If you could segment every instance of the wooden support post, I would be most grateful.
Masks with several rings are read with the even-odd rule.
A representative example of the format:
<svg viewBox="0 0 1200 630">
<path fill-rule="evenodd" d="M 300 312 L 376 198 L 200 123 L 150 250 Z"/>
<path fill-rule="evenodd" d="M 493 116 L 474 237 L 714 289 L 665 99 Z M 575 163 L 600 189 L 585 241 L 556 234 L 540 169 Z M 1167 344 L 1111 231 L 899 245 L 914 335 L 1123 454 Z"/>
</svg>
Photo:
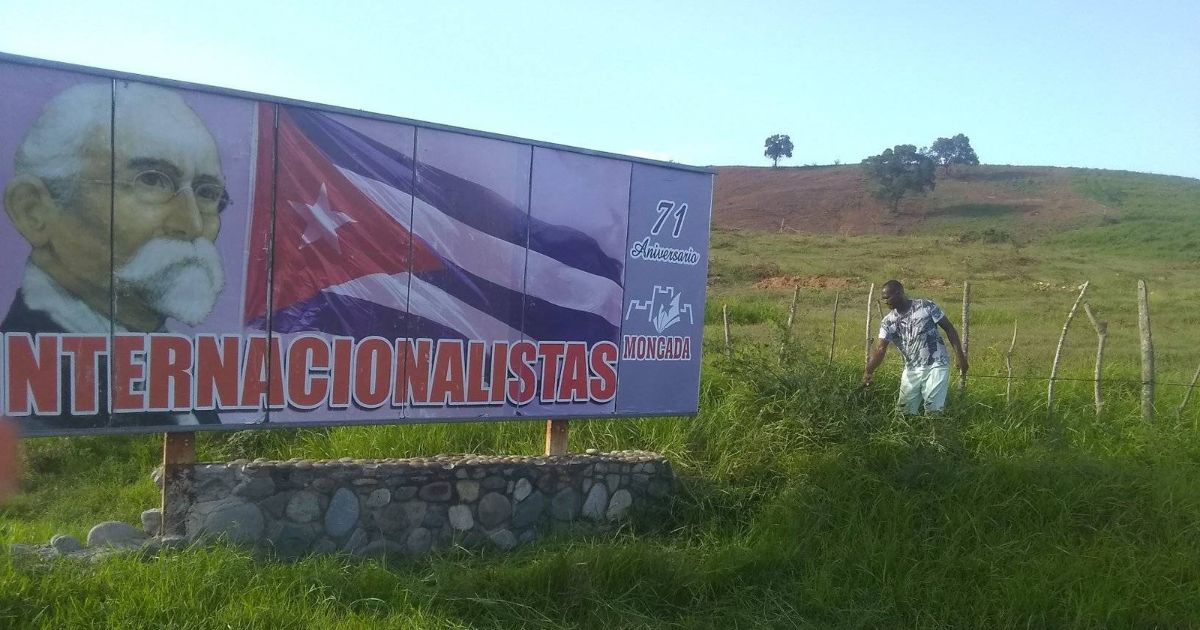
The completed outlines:
<svg viewBox="0 0 1200 630">
<path fill-rule="evenodd" d="M 833 308 L 833 315 L 831 341 L 828 363 L 830 366 L 833 360 L 836 346 L 837 328 L 837 320 L 840 297 L 840 291 L 835 293 L 835 300 Z"/>
<path fill-rule="evenodd" d="M 1139 315 L 1138 319 L 1141 343 L 1142 373 L 1142 413 L 1144 421 L 1151 422 L 1154 418 L 1154 391 L 1155 387 L 1154 368 L 1154 357 L 1150 318 L 1148 307 L 1148 293 L 1147 286 L 1144 280 L 1138 280 L 1138 303 Z"/>
<path fill-rule="evenodd" d="M 870 286 L 867 303 L 867 308 L 865 330 L 864 364 L 869 363 L 873 338 L 872 332 L 872 309 L 874 301 L 874 295 L 875 285 L 873 282 Z"/>
<path fill-rule="evenodd" d="M 1200 381 L 1200 366 L 1199 364 L 1189 385 L 1184 398 L 1178 409 L 1178 414 L 1180 417 L 1190 401 L 1198 381 Z"/>
<path fill-rule="evenodd" d="M 1061 332 L 1053 362 L 1048 385 L 1047 402 L 1047 413 L 1052 415 L 1053 409 L 1055 383 L 1069 326 L 1076 314 L 1079 306 L 1082 301 L 1090 282 L 1086 280 L 1080 288 L 1080 292 L 1071 309 L 1068 315 Z"/>
<path fill-rule="evenodd" d="M 799 290 L 799 286 L 795 287 L 788 314 L 785 338 L 780 349 L 780 360 L 782 361 L 788 344 L 791 341 Z"/>
<path fill-rule="evenodd" d="M 1006 391 L 1006 405 L 1011 406 L 1012 398 L 1012 355 L 1014 351 L 1017 337 L 1017 320 L 1014 319 L 1013 333 L 1011 342 L 1005 356 L 1005 360 L 1007 376 Z"/>
<path fill-rule="evenodd" d="M 963 288 L 961 332 L 960 340 L 964 356 L 968 357 L 970 323 L 970 285 L 969 281 L 964 281 Z M 967 384 L 967 374 L 960 370 L 958 392 L 960 397 L 965 395 Z"/>
<path fill-rule="evenodd" d="M 183 534 L 184 523 L 181 509 L 187 501 L 190 490 L 190 465 L 195 463 L 195 433 L 165 433 L 162 466 L 162 491 L 161 495 L 162 535 Z"/>
<path fill-rule="evenodd" d="M 731 339 L 728 309 L 728 304 L 723 304 L 722 308 L 724 332 L 724 346 L 725 354 L 729 355 L 731 351 Z"/>
<path fill-rule="evenodd" d="M 1084 302 L 1084 311 L 1096 331 L 1098 338 L 1098 343 L 1094 375 L 1094 403 L 1097 416 L 1102 412 L 1103 407 L 1102 388 L 1102 370 L 1105 346 L 1107 337 L 1107 322 L 1099 321 L 1091 309 L 1089 303 Z"/>
<path fill-rule="evenodd" d="M 545 438 L 545 454 L 549 456 L 561 456 L 567 454 L 568 440 L 568 420 L 555 420 L 551 419 L 547 420 Z"/>
</svg>

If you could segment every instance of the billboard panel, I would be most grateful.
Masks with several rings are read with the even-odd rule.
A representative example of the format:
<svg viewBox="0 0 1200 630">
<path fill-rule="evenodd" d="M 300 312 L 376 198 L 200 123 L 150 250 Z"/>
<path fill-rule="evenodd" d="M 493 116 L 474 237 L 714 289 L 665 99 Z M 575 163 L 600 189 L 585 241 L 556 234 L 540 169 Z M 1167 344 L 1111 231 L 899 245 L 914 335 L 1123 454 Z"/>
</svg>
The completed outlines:
<svg viewBox="0 0 1200 630">
<path fill-rule="evenodd" d="M 0 411 L 18 418 L 28 435 L 214 429 L 299 423 L 319 425 L 688 413 L 696 410 L 712 174 L 694 169 L 260 96 L 0 56 L 0 178 L 6 219 L 0 220 L 0 303 L 8 305 L 0 327 Z"/>
<path fill-rule="evenodd" d="M 633 170 L 629 211 L 629 233 L 626 251 L 627 278 L 624 306 L 617 412 L 637 413 L 649 410 L 689 414 L 697 409 L 707 267 L 712 184 L 710 176 L 635 163 Z"/>
<path fill-rule="evenodd" d="M 353 420 L 396 421 L 402 416 L 403 397 L 392 395 L 404 381 L 403 345 L 397 342 L 407 336 L 408 288 L 413 259 L 412 210 L 414 127 L 327 113 L 303 107 L 281 106 L 277 109 L 277 148 L 274 202 L 256 205 L 257 224 L 273 224 L 273 275 L 255 279 L 261 288 L 270 280 L 270 304 L 257 303 L 247 320 L 271 331 L 273 343 L 278 344 L 279 375 L 273 383 L 283 390 L 272 406 L 270 422 L 299 422 Z M 430 255 L 418 249 L 417 264 L 427 264 Z"/>
<path fill-rule="evenodd" d="M 551 364 L 557 376 L 542 381 L 558 385 L 551 391 L 544 391 L 523 410 L 524 414 L 558 417 L 608 415 L 614 410 L 618 346 L 621 331 L 628 202 L 631 168 L 627 162 L 538 147 L 534 149 L 532 198 L 525 306 L 525 332 L 531 338 L 550 345 L 556 352 Z"/>
</svg>

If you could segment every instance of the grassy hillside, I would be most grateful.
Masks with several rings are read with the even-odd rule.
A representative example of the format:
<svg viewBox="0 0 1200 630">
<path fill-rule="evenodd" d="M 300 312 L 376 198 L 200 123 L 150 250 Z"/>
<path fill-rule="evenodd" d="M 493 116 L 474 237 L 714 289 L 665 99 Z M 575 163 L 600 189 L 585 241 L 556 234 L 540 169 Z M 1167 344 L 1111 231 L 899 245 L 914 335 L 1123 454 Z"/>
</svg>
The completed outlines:
<svg viewBox="0 0 1200 630">
<path fill-rule="evenodd" d="M 667 454 L 683 478 L 681 493 L 666 522 L 640 522 L 610 535 L 544 541 L 510 554 L 454 550 L 412 563 L 325 558 L 282 564 L 252 559 L 232 549 L 196 550 L 160 559 L 24 568 L 0 560 L 0 627 L 470 628 L 1193 627 L 1200 621 L 1200 402 L 1176 417 L 1183 387 L 1160 386 L 1158 422 L 1146 426 L 1137 415 L 1138 383 L 1109 383 L 1107 411 L 1093 414 L 1090 382 L 1063 382 L 1054 416 L 1046 414 L 1044 377 L 1076 285 L 1091 279 L 1090 303 L 1110 325 L 1108 378 L 1138 380 L 1134 280 L 1148 278 L 1161 381 L 1185 382 L 1200 361 L 1196 232 L 1200 184 L 1192 180 L 1055 168 L 1056 181 L 1092 206 L 1052 225 L 1007 210 L 1011 202 L 929 198 L 920 218 L 885 230 L 803 234 L 792 231 L 731 229 L 718 210 L 711 270 L 701 411 L 697 417 L 572 423 L 571 449 L 646 448 Z M 148 474 L 158 458 L 159 439 L 152 437 L 36 440 L 27 445 L 26 493 L 0 511 L 0 541 L 40 541 L 61 530 L 80 535 L 96 521 L 112 518 L 131 521 L 157 498 Z M 918 295 L 938 298 L 957 322 L 962 280 L 974 283 L 971 347 L 974 381 L 941 418 L 903 418 L 892 415 L 898 364 L 892 355 L 872 390 L 859 391 L 867 284 L 898 276 Z M 542 447 L 539 422 L 243 433 L 200 437 L 201 458 L 389 456 L 450 452 L 535 453 Z M 1064 376 L 1090 379 L 1095 336 L 1081 315 L 1069 333 Z M 1015 402 L 1005 402 L 1003 364 L 1015 319 L 1018 326 Z M 802 287 L 792 342 L 782 344 L 781 328 L 794 286 Z M 735 349 L 723 356 L 720 305 L 730 305 Z M 828 362 L 833 299 L 839 290 L 842 307 L 834 361 Z"/>
</svg>

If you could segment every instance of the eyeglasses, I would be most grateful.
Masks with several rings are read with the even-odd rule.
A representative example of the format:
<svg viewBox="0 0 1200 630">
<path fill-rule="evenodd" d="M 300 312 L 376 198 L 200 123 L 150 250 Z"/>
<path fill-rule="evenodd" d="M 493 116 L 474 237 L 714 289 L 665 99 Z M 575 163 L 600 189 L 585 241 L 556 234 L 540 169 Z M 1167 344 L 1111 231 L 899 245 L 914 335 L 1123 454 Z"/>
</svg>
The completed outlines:
<svg viewBox="0 0 1200 630">
<path fill-rule="evenodd" d="M 204 212 L 213 213 L 221 213 L 231 202 L 227 190 L 223 185 L 213 182 L 205 182 L 198 185 L 180 186 L 171 175 L 158 170 L 150 169 L 138 173 L 130 180 L 116 180 L 114 183 L 130 188 L 137 199 L 145 203 L 162 204 L 168 203 L 184 190 L 191 190 L 199 209 Z M 83 180 L 89 183 L 108 184 L 109 180 Z"/>
</svg>

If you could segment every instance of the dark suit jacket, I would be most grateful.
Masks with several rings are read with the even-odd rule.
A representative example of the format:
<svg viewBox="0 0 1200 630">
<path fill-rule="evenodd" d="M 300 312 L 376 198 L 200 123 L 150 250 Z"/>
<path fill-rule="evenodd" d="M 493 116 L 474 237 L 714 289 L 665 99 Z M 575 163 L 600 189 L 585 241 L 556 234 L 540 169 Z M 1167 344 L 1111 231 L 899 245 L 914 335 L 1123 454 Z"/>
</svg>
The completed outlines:
<svg viewBox="0 0 1200 630">
<path fill-rule="evenodd" d="M 64 430 L 86 428 L 179 426 L 178 419 L 174 413 L 156 412 L 110 414 L 103 407 L 97 415 L 73 416 L 70 411 L 71 373 L 69 362 L 65 361 L 62 367 L 62 382 L 61 399 L 64 413 L 56 416 L 30 416 L 18 420 L 26 431 L 47 431 L 60 432 Z M 29 308 L 19 289 L 5 319 L 0 324 L 0 332 L 22 332 L 35 335 L 39 333 L 68 333 L 45 312 Z M 102 407 L 108 399 L 107 366 L 106 359 L 102 358 L 99 380 L 99 398 Z M 220 422 L 217 412 L 198 410 L 192 413 L 201 424 L 216 424 Z"/>
</svg>

